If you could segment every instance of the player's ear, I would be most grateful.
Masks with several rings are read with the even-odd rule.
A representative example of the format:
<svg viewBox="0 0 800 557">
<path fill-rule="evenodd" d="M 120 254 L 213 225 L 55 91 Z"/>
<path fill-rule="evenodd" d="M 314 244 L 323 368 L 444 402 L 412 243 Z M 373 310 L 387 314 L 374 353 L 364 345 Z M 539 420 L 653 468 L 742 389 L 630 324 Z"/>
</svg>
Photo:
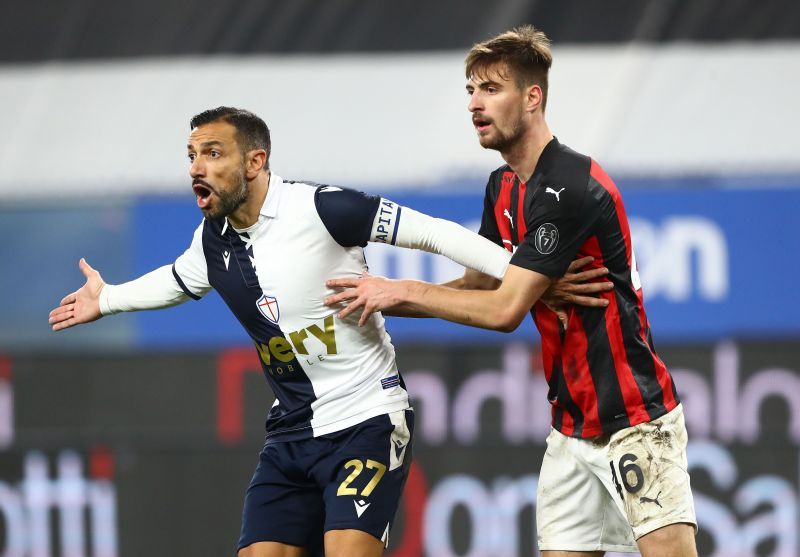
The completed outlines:
<svg viewBox="0 0 800 557">
<path fill-rule="evenodd" d="M 267 168 L 268 154 L 266 150 L 260 149 L 257 149 L 246 152 L 246 162 L 245 166 L 248 179 L 253 179 L 258 173 Z"/>
<path fill-rule="evenodd" d="M 528 86 L 526 90 L 526 108 L 528 112 L 533 112 L 541 107 L 543 99 L 543 93 L 541 87 L 537 84 L 533 84 L 535 85 Z"/>
</svg>

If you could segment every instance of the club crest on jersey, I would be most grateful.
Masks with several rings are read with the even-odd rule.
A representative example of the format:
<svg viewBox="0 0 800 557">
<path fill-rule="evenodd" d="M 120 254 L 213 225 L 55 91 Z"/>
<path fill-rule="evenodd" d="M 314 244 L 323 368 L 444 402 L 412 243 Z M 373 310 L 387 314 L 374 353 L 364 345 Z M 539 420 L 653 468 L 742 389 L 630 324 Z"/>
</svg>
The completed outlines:
<svg viewBox="0 0 800 557">
<path fill-rule="evenodd" d="M 277 300 L 274 296 L 270 296 L 263 294 L 257 301 L 257 306 L 262 315 L 269 321 L 275 324 L 277 324 L 280 318 L 280 312 Z"/>
<path fill-rule="evenodd" d="M 547 255 L 553 252 L 558 244 L 559 234 L 556 226 L 551 223 L 545 223 L 536 230 L 535 237 L 535 247 L 542 255 Z"/>
</svg>

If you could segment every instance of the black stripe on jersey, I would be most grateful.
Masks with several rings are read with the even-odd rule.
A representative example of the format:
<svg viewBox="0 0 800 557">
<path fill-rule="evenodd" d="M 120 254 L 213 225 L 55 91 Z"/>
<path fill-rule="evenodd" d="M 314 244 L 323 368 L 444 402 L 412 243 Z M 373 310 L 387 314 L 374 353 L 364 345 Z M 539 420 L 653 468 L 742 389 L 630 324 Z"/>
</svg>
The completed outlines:
<svg viewBox="0 0 800 557">
<path fill-rule="evenodd" d="M 620 292 L 615 287 L 615 294 L 619 308 L 620 328 L 628 362 L 640 392 L 649 416 L 654 419 L 666 414 L 667 410 L 664 404 L 663 390 L 658 380 L 653 354 L 638 334 L 641 328 L 639 317 L 636 306 L 629 301 L 624 301 L 627 293 Z"/>
<path fill-rule="evenodd" d="M 281 435 L 311 436 L 311 403 L 316 399 L 311 382 L 297 359 L 294 347 L 275 322 L 269 321 L 259 308 L 258 302 L 268 293 L 263 292 L 259 283 L 256 269 L 251 262 L 252 249 L 248 249 L 241 235 L 228 226 L 224 235 L 220 234 L 226 220 L 206 220 L 203 228 L 202 243 L 208 271 L 208 282 L 217 292 L 256 344 L 260 355 L 259 359 L 265 376 L 280 404 L 270 410 L 266 425 L 268 436 Z M 226 266 L 224 256 L 226 252 L 235 254 Z M 275 299 L 279 306 L 282 300 Z"/>
<path fill-rule="evenodd" d="M 196 295 L 190 291 L 181 278 L 178 274 L 175 268 L 175 263 L 172 266 L 172 271 L 173 275 L 180 287 L 186 295 L 195 300 L 200 300 L 201 298 L 200 296 Z"/>
<path fill-rule="evenodd" d="M 666 413 L 663 397 L 663 391 L 658 379 L 652 352 L 640 335 L 641 326 L 638 309 L 639 300 L 631 282 L 627 252 L 623 233 L 619 225 L 619 219 L 623 216 L 617 215 L 617 218 L 606 219 L 606 226 L 613 229 L 597 235 L 600 249 L 603 254 L 605 267 L 609 269 L 626 269 L 627 276 L 621 276 L 617 271 L 610 277 L 615 284 L 614 293 L 619 314 L 619 326 L 622 336 L 626 359 L 643 400 L 649 416 L 654 419 Z M 595 179 L 590 179 L 590 190 L 602 190 L 603 203 L 610 202 L 611 210 L 617 211 L 610 194 Z M 594 332 L 599 334 L 600 328 L 607 341 L 606 327 L 597 327 Z"/>
<path fill-rule="evenodd" d="M 573 420 L 574 429 L 572 436 L 580 437 L 581 435 L 584 422 L 584 415 L 579 407 L 570 396 L 565 380 L 560 359 L 554 358 L 550 382 L 549 381 L 550 393 L 556 393 L 558 397 L 554 421 L 554 428 L 560 431 L 563 425 L 563 412 L 562 408 L 566 410 Z"/>
<path fill-rule="evenodd" d="M 254 266 L 250 259 L 254 254 L 252 248 L 247 249 L 246 242 L 249 238 L 249 234 L 245 233 L 240 234 L 235 232 L 230 225 L 227 230 L 226 235 L 232 250 L 235 256 L 235 260 L 246 285 L 251 288 L 256 288 L 260 291 L 260 286 L 257 274 Z"/>
<path fill-rule="evenodd" d="M 497 198 L 497 194 L 495 185 L 498 181 L 495 177 L 499 171 L 495 170 L 490 176 L 486 187 L 481 224 L 479 229 L 478 234 L 488 239 L 498 245 L 504 247 L 501 235 L 495 219 L 494 210 L 494 205 Z"/>
<path fill-rule="evenodd" d="M 370 195 L 350 189 L 328 186 L 319 186 L 315 192 L 314 197 L 314 202 L 319 216 L 329 233 L 338 244 L 344 247 L 366 246 L 370 238 L 373 221 L 380 205 L 380 197 Z M 397 221 L 399 224 L 399 211 Z"/>
<path fill-rule="evenodd" d="M 615 430 L 630 426 L 625 402 L 617 374 L 611 346 L 605 324 L 605 309 L 585 308 L 577 306 L 577 316 L 582 322 L 584 331 L 592 331 L 592 335 L 586 335 L 587 347 L 586 358 L 596 394 L 598 417 L 600 424 L 605 430 L 605 426 L 613 423 Z"/>
</svg>

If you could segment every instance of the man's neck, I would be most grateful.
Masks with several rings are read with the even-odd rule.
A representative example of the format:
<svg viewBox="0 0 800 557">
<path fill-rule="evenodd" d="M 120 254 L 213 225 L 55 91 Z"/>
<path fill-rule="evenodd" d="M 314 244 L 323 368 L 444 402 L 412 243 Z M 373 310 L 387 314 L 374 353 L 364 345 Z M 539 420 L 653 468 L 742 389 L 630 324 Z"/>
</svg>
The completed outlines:
<svg viewBox="0 0 800 557">
<path fill-rule="evenodd" d="M 267 171 L 265 172 L 260 172 L 257 177 L 248 184 L 248 196 L 246 201 L 237 209 L 227 217 L 231 225 L 236 229 L 242 230 L 254 225 L 257 221 L 268 191 L 271 173 Z"/>
<path fill-rule="evenodd" d="M 513 170 L 521 182 L 527 182 L 533 174 L 541 154 L 548 143 L 553 139 L 553 135 L 544 119 L 529 127 L 526 133 L 513 145 L 507 151 L 501 152 L 503 158 Z"/>
</svg>

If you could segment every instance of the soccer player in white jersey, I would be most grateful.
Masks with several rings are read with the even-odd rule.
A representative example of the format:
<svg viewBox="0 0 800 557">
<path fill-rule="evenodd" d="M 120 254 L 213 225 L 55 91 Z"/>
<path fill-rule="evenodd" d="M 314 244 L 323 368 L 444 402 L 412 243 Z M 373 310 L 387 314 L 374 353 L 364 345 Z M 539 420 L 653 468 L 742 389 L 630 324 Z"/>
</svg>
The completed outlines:
<svg viewBox="0 0 800 557">
<path fill-rule="evenodd" d="M 377 557 L 383 553 L 410 463 L 413 416 L 381 314 L 372 315 L 365 327 L 358 327 L 358 318 L 341 320 L 322 301 L 334 292 L 324 285 L 329 277 L 358 277 L 367 269 L 362 249 L 369 240 L 441 253 L 465 266 L 501 278 L 510 257 L 505 250 L 455 224 L 423 215 L 381 198 L 341 188 L 283 181 L 269 170 L 270 139 L 268 127 L 259 117 L 245 110 L 220 106 L 193 117 L 187 148 L 193 189 L 204 217 L 187 251 L 174 262 L 127 283 L 109 286 L 84 259 L 79 264 L 88 281 L 50 313 L 49 323 L 57 331 L 119 312 L 162 308 L 201 298 L 214 287 L 254 340 L 266 378 L 277 397 L 266 421 L 267 438 L 244 501 L 239 557 L 296 557 L 324 552 L 328 557 Z M 571 299 L 581 286 L 566 287 L 561 296 Z"/>
</svg>

